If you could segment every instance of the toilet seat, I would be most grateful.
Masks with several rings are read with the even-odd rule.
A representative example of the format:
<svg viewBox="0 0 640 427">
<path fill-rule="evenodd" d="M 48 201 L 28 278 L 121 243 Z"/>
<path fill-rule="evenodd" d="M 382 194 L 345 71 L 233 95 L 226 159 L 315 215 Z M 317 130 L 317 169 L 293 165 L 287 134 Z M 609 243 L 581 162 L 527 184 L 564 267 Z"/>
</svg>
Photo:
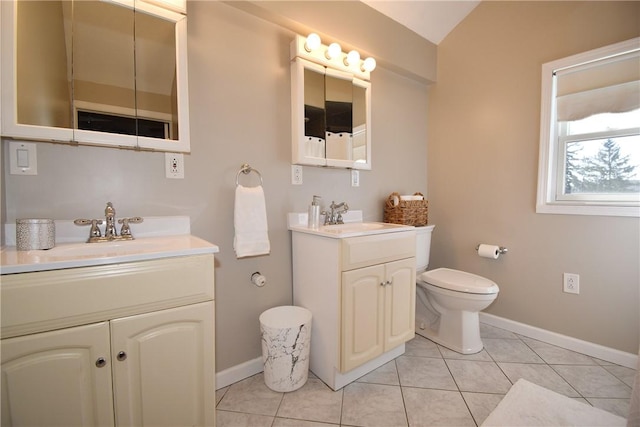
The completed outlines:
<svg viewBox="0 0 640 427">
<path fill-rule="evenodd" d="M 447 268 L 439 268 L 434 270 L 426 271 L 418 276 L 419 280 L 434 286 L 448 290 L 457 292 L 473 294 L 498 294 L 499 288 L 495 282 L 480 276 L 474 274 Z"/>
</svg>

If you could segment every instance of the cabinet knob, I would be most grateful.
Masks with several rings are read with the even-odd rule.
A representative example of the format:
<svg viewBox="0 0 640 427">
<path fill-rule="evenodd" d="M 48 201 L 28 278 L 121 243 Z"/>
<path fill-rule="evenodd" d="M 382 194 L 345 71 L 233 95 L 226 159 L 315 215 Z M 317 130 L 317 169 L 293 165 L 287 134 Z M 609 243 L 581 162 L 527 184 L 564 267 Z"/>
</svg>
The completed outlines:
<svg viewBox="0 0 640 427">
<path fill-rule="evenodd" d="M 122 351 L 119 351 L 117 355 L 117 359 L 118 361 L 122 361 L 126 360 L 127 356 L 126 352 Z"/>
<path fill-rule="evenodd" d="M 106 366 L 107 363 L 105 358 L 101 357 L 99 357 L 96 361 L 95 363 L 96 367 L 101 368 L 105 366 Z"/>
<path fill-rule="evenodd" d="M 394 282 L 392 280 L 388 280 L 384 282 L 379 283 L 381 284 L 379 285 L 384 286 L 390 285 Z"/>
</svg>

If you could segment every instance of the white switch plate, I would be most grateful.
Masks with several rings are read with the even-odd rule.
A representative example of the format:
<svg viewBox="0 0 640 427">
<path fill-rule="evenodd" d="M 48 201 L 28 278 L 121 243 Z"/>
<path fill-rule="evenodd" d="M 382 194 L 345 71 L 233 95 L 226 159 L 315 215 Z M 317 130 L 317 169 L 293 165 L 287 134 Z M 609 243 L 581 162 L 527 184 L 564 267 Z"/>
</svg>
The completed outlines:
<svg viewBox="0 0 640 427">
<path fill-rule="evenodd" d="M 177 179 L 184 179 L 184 155 L 181 153 L 165 153 L 165 164 L 166 178 Z"/>
<path fill-rule="evenodd" d="M 10 174 L 17 175 L 37 175 L 37 143 L 30 143 L 15 141 L 10 141 Z"/>
<path fill-rule="evenodd" d="M 351 170 L 351 186 L 354 187 L 359 187 L 360 183 L 359 171 L 357 170 Z"/>
</svg>

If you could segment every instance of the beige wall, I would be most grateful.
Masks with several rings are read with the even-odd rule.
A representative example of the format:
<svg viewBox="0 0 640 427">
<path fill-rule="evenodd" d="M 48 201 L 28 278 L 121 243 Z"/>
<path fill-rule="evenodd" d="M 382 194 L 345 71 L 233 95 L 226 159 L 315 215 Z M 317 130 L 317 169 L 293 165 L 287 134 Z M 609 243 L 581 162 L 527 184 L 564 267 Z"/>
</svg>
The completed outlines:
<svg viewBox="0 0 640 427">
<path fill-rule="evenodd" d="M 323 196 L 323 203 L 346 200 L 353 209 L 362 209 L 369 220 L 382 220 L 384 201 L 391 192 L 426 192 L 426 136 L 427 86 L 380 67 L 372 73 L 372 131 L 373 171 L 360 171 L 361 187 L 350 188 L 350 173 L 346 170 L 304 167 L 302 186 L 293 186 L 290 182 L 291 147 L 289 45 L 294 36 L 293 32 L 223 3 L 198 1 L 188 3 L 188 39 L 192 154 L 185 156 L 185 180 L 165 179 L 164 154 L 92 147 L 74 147 L 46 143 L 38 144 L 38 176 L 9 176 L 6 163 L 8 143 L 4 142 L 5 161 L 3 178 L 6 195 L 2 200 L 8 222 L 23 217 L 48 217 L 63 219 L 101 216 L 107 200 L 114 203 L 118 216 L 190 215 L 193 234 L 219 245 L 221 251 L 216 257 L 216 370 L 220 371 L 261 356 L 258 315 L 267 308 L 292 302 L 290 233 L 286 228 L 286 212 L 305 211 L 314 194 Z M 272 250 L 269 256 L 237 260 L 233 251 L 233 205 L 236 174 L 243 163 L 249 163 L 263 175 Z M 250 276 L 256 270 L 267 276 L 268 282 L 263 289 L 250 284 Z"/>
<path fill-rule="evenodd" d="M 487 1 L 480 4 L 438 47 L 438 83 L 429 90 L 428 169 L 430 221 L 436 225 L 433 237 L 430 268 L 444 266 L 462 269 L 489 277 L 500 285 L 500 294 L 488 312 L 499 316 L 631 353 L 638 351 L 640 287 L 640 235 L 638 218 L 535 214 L 539 137 L 541 69 L 543 63 L 638 36 L 640 32 L 640 2 L 503 2 Z M 510 252 L 496 261 L 478 258 L 474 249 L 479 242 L 506 245 Z M 562 293 L 562 272 L 580 274 L 580 296 Z"/>
<path fill-rule="evenodd" d="M 408 28 L 398 25 L 393 21 L 367 5 L 357 0 L 328 1 L 324 0 L 284 1 L 274 0 L 266 1 L 260 0 L 240 1 L 232 0 L 225 3 L 242 9 L 303 35 L 311 31 L 318 32 L 325 42 L 339 42 L 345 51 L 357 48 L 361 54 L 374 56 L 379 65 L 420 82 L 427 83 L 436 81 L 436 62 L 437 46 L 423 38 Z"/>
</svg>

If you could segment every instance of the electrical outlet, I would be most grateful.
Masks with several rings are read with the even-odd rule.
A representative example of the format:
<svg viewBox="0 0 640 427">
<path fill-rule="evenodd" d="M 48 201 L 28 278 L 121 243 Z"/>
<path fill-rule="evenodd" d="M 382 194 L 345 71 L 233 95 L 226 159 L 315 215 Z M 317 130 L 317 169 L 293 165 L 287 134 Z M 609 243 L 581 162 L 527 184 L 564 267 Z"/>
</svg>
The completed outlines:
<svg viewBox="0 0 640 427">
<path fill-rule="evenodd" d="M 165 164 L 166 178 L 179 179 L 184 179 L 184 155 L 180 153 L 165 153 Z"/>
<path fill-rule="evenodd" d="M 357 170 L 351 170 L 351 186 L 354 187 L 359 187 L 360 182 L 359 171 Z"/>
<path fill-rule="evenodd" d="M 294 185 L 302 185 L 303 183 L 303 170 L 301 165 L 292 165 L 291 172 L 291 183 Z"/>
<path fill-rule="evenodd" d="M 563 291 L 567 293 L 579 294 L 579 275 L 571 273 L 563 273 Z"/>
</svg>

